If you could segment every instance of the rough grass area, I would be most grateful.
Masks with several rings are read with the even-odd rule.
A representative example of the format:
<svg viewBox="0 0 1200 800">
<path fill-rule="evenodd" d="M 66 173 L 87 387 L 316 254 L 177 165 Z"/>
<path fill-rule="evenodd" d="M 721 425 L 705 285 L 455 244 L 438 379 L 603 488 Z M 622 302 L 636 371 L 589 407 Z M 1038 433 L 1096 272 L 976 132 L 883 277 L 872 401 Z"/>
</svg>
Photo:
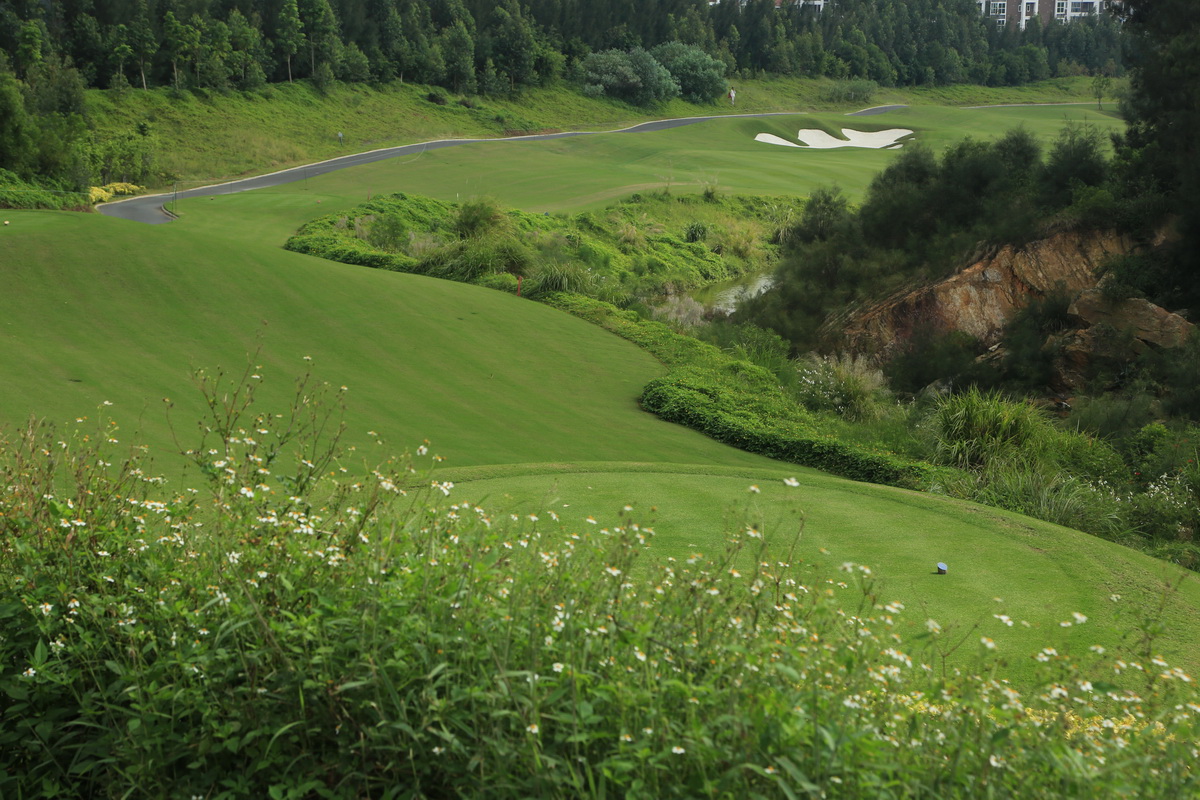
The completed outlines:
<svg viewBox="0 0 1200 800">
<path fill-rule="evenodd" d="M 0 209 L 41 209 L 83 211 L 91 211 L 94 200 L 87 192 L 65 191 L 53 186 L 45 186 L 23 180 L 10 171 L 0 169 Z"/>
</svg>

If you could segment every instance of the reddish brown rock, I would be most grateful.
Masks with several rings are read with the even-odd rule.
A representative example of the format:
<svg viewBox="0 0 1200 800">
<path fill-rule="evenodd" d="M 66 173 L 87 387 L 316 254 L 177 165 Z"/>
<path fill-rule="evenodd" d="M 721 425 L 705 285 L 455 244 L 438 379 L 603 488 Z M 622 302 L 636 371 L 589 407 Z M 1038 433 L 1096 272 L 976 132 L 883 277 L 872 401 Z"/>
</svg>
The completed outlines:
<svg viewBox="0 0 1200 800">
<path fill-rule="evenodd" d="M 876 353 L 885 357 L 910 337 L 915 329 L 926 326 L 943 331 L 960 330 L 990 345 L 997 341 L 1005 325 L 1022 308 L 1054 291 L 1078 292 L 1097 285 L 1097 269 L 1109 255 L 1129 252 L 1133 242 L 1114 233 L 1084 234 L 1074 232 L 1059 234 L 1018 248 L 1007 246 L 943 281 L 902 294 L 850 316 L 842 331 L 850 351 Z"/>
<path fill-rule="evenodd" d="M 1068 314 L 1084 326 L 1089 327 L 1103 323 L 1118 331 L 1130 331 L 1137 340 L 1161 347 L 1177 347 L 1183 345 L 1196 327 L 1181 317 L 1143 299 L 1133 298 L 1114 303 L 1104 298 L 1101 290 L 1093 288 L 1083 290 L 1068 308 Z"/>
</svg>

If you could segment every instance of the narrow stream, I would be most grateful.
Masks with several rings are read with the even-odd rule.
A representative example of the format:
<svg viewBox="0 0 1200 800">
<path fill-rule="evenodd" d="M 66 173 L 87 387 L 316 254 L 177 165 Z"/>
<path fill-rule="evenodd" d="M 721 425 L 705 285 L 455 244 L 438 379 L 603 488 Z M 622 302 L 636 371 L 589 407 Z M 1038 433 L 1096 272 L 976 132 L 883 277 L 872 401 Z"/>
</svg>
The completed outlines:
<svg viewBox="0 0 1200 800">
<path fill-rule="evenodd" d="M 696 289 L 688 294 L 707 309 L 721 312 L 727 315 L 735 311 L 739 304 L 750 298 L 756 297 L 771 288 L 773 284 L 773 277 L 771 272 L 747 275 Z"/>
</svg>

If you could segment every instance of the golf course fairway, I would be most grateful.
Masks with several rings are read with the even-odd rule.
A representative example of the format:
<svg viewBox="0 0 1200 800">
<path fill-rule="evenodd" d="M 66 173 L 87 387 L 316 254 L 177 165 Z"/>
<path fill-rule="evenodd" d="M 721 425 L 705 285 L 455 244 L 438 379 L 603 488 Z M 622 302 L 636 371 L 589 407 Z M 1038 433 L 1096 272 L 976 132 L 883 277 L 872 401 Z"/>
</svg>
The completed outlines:
<svg viewBox="0 0 1200 800">
<path fill-rule="evenodd" d="M 413 450 L 428 439 L 458 500 L 527 513 L 557 513 L 550 532 L 605 526 L 626 505 L 656 531 L 650 559 L 716 555 L 748 523 L 762 528 L 773 558 L 783 558 L 802 529 L 794 557 L 827 572 L 835 588 L 844 561 L 872 567 L 878 603 L 902 602 L 901 624 L 914 636 L 932 618 L 949 630 L 995 640 L 1013 681 L 1030 677 L 1033 653 L 1046 646 L 1075 650 L 1120 644 L 1144 610 L 1163 600 L 1164 632 L 1154 649 L 1191 672 L 1200 672 L 1200 583 L 1167 564 L 1084 534 L 988 508 L 929 495 L 854 483 L 733 449 L 639 410 L 637 395 L 664 367 L 639 348 L 587 323 L 531 301 L 468 285 L 343 265 L 285 251 L 280 246 L 304 221 L 358 204 L 374 193 L 402 191 L 453 200 L 488 194 L 506 205 L 548 213 L 594 208 L 634 191 L 666 188 L 802 196 L 821 184 L 837 183 L 855 201 L 896 150 L 775 148 L 753 140 L 761 132 L 794 139 L 799 129 L 913 130 L 912 138 L 938 150 L 965 136 L 992 137 L 1019 125 L 1049 139 L 1069 120 L 1117 130 L 1121 121 L 1077 106 L 980 109 L 915 107 L 861 120 L 833 114 L 718 120 L 653 133 L 582 136 L 550 142 L 486 142 L 354 168 L 265 190 L 179 201 L 175 223 L 151 226 L 100 215 L 8 210 L 0 240 L 0 420 L 9 431 L 33 416 L 67 428 L 94 429 L 115 421 L 121 442 L 146 442 L 173 487 L 186 486 L 179 450 L 194 444 L 203 403 L 190 378 L 196 368 L 261 375 L 262 407 L 280 409 L 291 400 L 293 382 L 309 370 L 345 402 L 346 442 L 361 446 L 356 458 Z M 970 658 L 975 646 L 968 642 L 950 661 Z M 948 575 L 931 575 L 938 560 L 950 564 Z M 385 442 L 380 451 L 369 449 L 370 431 Z M 1088 622 L 1064 627 L 1077 612 Z"/>
</svg>

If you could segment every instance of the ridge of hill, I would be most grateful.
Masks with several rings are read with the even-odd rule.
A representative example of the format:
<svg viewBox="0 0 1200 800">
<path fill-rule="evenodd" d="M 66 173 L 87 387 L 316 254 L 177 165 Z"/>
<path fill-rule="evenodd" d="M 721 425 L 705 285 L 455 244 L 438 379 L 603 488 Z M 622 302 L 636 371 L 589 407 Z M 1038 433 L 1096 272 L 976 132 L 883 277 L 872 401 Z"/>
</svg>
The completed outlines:
<svg viewBox="0 0 1200 800">
<path fill-rule="evenodd" d="M 587 97 L 567 84 L 530 88 L 513 97 L 446 96 L 443 90 L 417 84 L 395 82 L 378 86 L 336 83 L 323 93 L 304 82 L 274 85 L 260 92 L 173 91 L 169 89 L 134 91 L 88 90 L 85 96 L 88 120 L 100 139 L 117 137 L 147 125 L 158 146 L 151 186 L 156 187 L 217 182 L 321 160 L 350 152 L 426 140 L 455 137 L 490 137 L 554 130 L 611 130 L 646 120 L 690 116 L 826 110 L 852 111 L 867 105 L 900 103 L 914 105 L 972 105 L 1091 101 L 1093 97 L 1086 77 L 1060 78 L 1018 87 L 949 86 L 943 87 L 878 89 L 868 103 L 830 101 L 831 80 L 775 77 L 740 80 L 736 108 L 725 103 L 693 104 L 679 98 L 649 109 L 606 98 Z M 429 101 L 432 96 L 450 100 L 444 104 Z"/>
</svg>

